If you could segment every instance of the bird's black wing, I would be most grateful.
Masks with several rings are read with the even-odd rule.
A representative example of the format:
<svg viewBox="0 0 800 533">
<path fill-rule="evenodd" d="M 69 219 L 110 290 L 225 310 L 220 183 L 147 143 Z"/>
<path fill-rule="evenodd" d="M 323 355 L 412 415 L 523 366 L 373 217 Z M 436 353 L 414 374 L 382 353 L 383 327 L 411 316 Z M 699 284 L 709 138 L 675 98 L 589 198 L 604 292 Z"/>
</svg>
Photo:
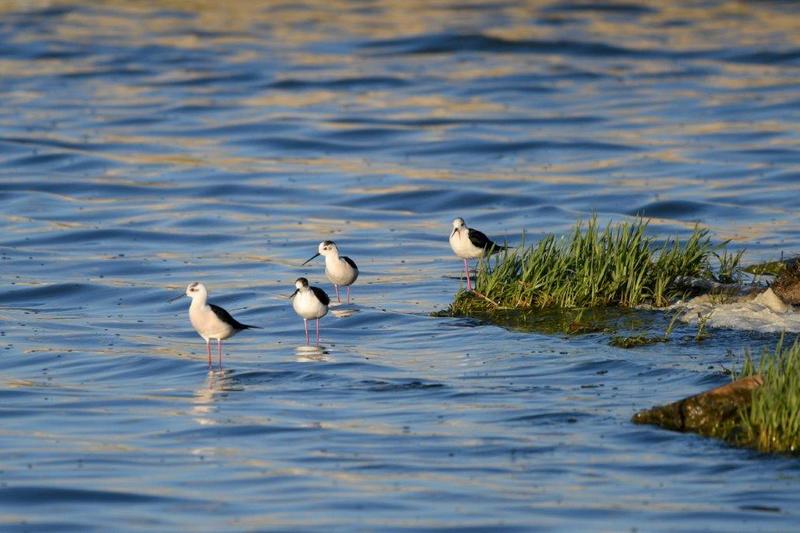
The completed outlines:
<svg viewBox="0 0 800 533">
<path fill-rule="evenodd" d="M 490 240 L 485 234 L 478 230 L 469 227 L 468 232 L 468 237 L 473 245 L 484 250 L 489 254 L 493 254 L 506 249 L 506 246 L 499 245 Z"/>
<path fill-rule="evenodd" d="M 261 329 L 255 326 L 243 324 L 239 322 L 231 316 L 229 312 L 222 308 L 218 306 L 213 304 L 208 305 L 218 318 L 232 327 L 237 330 L 250 329 L 250 328 L 257 329 Z"/>
<path fill-rule="evenodd" d="M 341 259 L 343 260 L 349 265 L 353 268 L 357 270 L 358 267 L 357 266 L 353 260 L 346 256 L 342 256 Z"/>
<path fill-rule="evenodd" d="M 327 306 L 330 302 L 329 296 L 321 289 L 317 287 L 309 287 L 317 298 L 322 304 Z"/>
</svg>

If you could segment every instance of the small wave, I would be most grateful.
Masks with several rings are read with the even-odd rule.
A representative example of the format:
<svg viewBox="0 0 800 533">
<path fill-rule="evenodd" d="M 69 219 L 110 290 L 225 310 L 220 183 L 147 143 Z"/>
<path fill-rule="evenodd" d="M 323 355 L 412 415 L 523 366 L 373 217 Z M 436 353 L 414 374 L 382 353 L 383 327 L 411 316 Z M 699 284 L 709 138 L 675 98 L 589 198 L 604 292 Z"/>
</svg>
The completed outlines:
<svg viewBox="0 0 800 533">
<path fill-rule="evenodd" d="M 221 438 L 240 437 L 247 437 L 252 436 L 314 431 L 314 429 L 309 427 L 293 426 L 272 426 L 256 424 L 251 424 L 247 425 L 221 425 L 178 431 L 172 431 L 156 435 L 161 438 L 197 441 L 197 440 L 208 439 L 216 440 Z"/>
<path fill-rule="evenodd" d="M 742 217 L 742 206 L 726 204 L 685 200 L 667 200 L 654 202 L 623 212 L 629 215 L 634 216 L 684 220 L 698 220 L 704 215 L 712 215 L 718 217 Z"/>
<path fill-rule="evenodd" d="M 164 113 L 177 114 L 187 114 L 191 115 L 198 114 L 204 114 L 221 113 L 232 110 L 234 107 L 218 104 L 182 104 L 176 106 L 168 107 L 163 110 Z"/>
<path fill-rule="evenodd" d="M 575 424 L 580 420 L 589 417 L 590 414 L 574 411 L 568 412 L 551 412 L 539 413 L 508 418 L 503 421 L 508 422 L 521 422 L 530 423 L 537 426 L 548 425 Z"/>
<path fill-rule="evenodd" d="M 119 229 L 108 229 L 106 230 L 86 230 L 62 232 L 0 243 L 1 246 L 17 247 L 46 246 L 56 244 L 91 244 L 106 243 L 110 241 L 122 241 L 128 243 L 132 242 L 157 244 L 181 242 L 185 244 L 201 244 L 206 245 L 223 242 L 230 241 L 230 235 L 208 233 L 200 235 L 196 235 L 150 231 Z"/>
<path fill-rule="evenodd" d="M 792 50 L 779 51 L 761 50 L 753 52 L 741 53 L 730 55 L 726 58 L 728 61 L 740 63 L 757 64 L 774 65 L 772 64 L 783 65 L 788 64 L 793 65 L 800 64 L 800 49 L 790 49 Z"/>
<path fill-rule="evenodd" d="M 539 117 L 515 117 L 511 116 L 491 117 L 422 117 L 411 119 L 401 119 L 347 116 L 340 117 L 330 122 L 338 124 L 361 124 L 395 126 L 400 126 L 412 128 L 421 128 L 445 126 L 501 125 L 508 126 L 580 125 L 597 123 L 604 121 L 602 117 L 576 115 L 575 116 Z"/>
<path fill-rule="evenodd" d="M 583 3 L 560 2 L 548 7 L 544 11 L 549 13 L 568 12 L 590 12 L 609 13 L 627 15 L 644 15 L 656 13 L 658 11 L 653 8 L 637 4 L 593 2 Z"/>
<path fill-rule="evenodd" d="M 408 155 L 461 155 L 484 154 L 499 155 L 544 150 L 589 152 L 594 151 L 608 152 L 635 151 L 640 149 L 632 146 L 615 143 L 609 143 L 586 141 L 547 141 L 538 140 L 534 141 L 497 142 L 481 141 L 459 141 L 432 143 L 428 143 L 421 148 L 409 150 L 400 149 Z"/>
<path fill-rule="evenodd" d="M 3 190 L 8 191 L 21 191 L 35 193 L 60 194 L 70 196 L 90 195 L 94 197 L 101 196 L 126 198 L 133 196 L 158 195 L 162 196 L 169 193 L 169 189 L 162 187 L 151 187 L 140 185 L 117 184 L 104 181 L 53 180 L 49 181 L 31 180 L 10 181 L 3 184 Z"/>
<path fill-rule="evenodd" d="M 368 388 L 367 389 L 372 392 L 395 392 L 418 391 L 424 391 L 434 389 L 444 389 L 445 385 L 441 383 L 431 383 L 418 380 L 391 382 L 379 380 L 365 380 L 360 383 Z"/>
<path fill-rule="evenodd" d="M 782 170 L 775 173 L 762 178 L 763 180 L 775 183 L 797 185 L 800 181 L 800 171 Z"/>
<path fill-rule="evenodd" d="M 153 75 L 153 72 L 147 69 L 126 67 L 120 68 L 103 68 L 72 71 L 63 73 L 59 75 L 65 79 L 74 80 L 79 80 L 97 78 L 101 78 L 105 79 L 112 78 L 126 78 L 143 77 Z"/>
<path fill-rule="evenodd" d="M 129 144 L 114 142 L 76 142 L 50 138 L 38 137 L 1 137 L 0 141 L 36 148 L 55 148 L 68 151 L 66 152 L 57 152 L 46 154 L 34 154 L 44 156 L 54 156 L 73 157 L 81 154 L 85 152 L 95 152 L 126 153 L 139 150 L 143 151 L 155 149 L 155 145 L 139 144 Z"/>
<path fill-rule="evenodd" d="M 541 201 L 534 197 L 522 194 L 502 194 L 485 191 L 473 190 L 428 189 L 357 197 L 339 204 L 353 207 L 418 212 L 436 212 L 442 210 L 474 209 L 478 207 L 500 206 L 521 207 L 536 205 Z"/>
<path fill-rule="evenodd" d="M 344 89 L 346 90 L 368 88 L 372 89 L 379 88 L 397 88 L 409 85 L 408 81 L 401 78 L 385 76 L 370 76 L 364 77 L 341 78 L 329 80 L 302 80 L 293 78 L 276 81 L 266 85 L 265 89 L 294 90 L 312 90 L 327 89 L 331 90 Z M 418 79 L 415 83 L 419 83 Z"/>
<path fill-rule="evenodd" d="M 151 81 L 149 85 L 160 87 L 215 87 L 229 85 L 240 85 L 256 83 L 261 81 L 261 76 L 252 72 L 235 73 L 218 75 L 201 75 L 184 79 L 174 79 L 155 82 Z M 209 107 L 209 110 L 221 110 L 226 106 L 217 105 Z"/>
<path fill-rule="evenodd" d="M 553 54 L 598 57 L 630 57 L 644 59 L 648 58 L 685 56 L 694 54 L 687 52 L 683 53 L 660 50 L 636 50 L 600 42 L 565 40 L 544 40 L 526 39 L 514 40 L 481 34 L 461 34 L 444 33 L 440 34 L 427 34 L 401 38 L 369 41 L 361 44 L 362 49 L 375 50 L 382 54 L 418 55 L 429 54 L 442 54 L 464 52 Z"/>
<path fill-rule="evenodd" d="M 371 144 L 375 142 L 387 142 L 390 138 L 402 135 L 411 135 L 417 133 L 409 129 L 391 128 L 359 128 L 355 129 L 338 130 L 325 133 L 321 136 L 329 139 L 346 141 L 367 142 Z"/>
<path fill-rule="evenodd" d="M 634 216 L 667 218 L 677 218 L 693 216 L 699 216 L 713 206 L 700 202 L 675 200 L 673 201 L 662 201 L 654 202 L 626 211 L 626 213 Z"/>
<path fill-rule="evenodd" d="M 8 487 L 0 488 L 0 502 L 18 505 L 51 505 L 61 503 L 124 503 L 129 504 L 176 501 L 186 501 L 177 498 L 130 492 L 99 490 L 34 486 L 25 486 L 23 487 Z"/>
<path fill-rule="evenodd" d="M 40 154 L 30 155 L 8 160 L 1 165 L 4 166 L 14 168 L 22 167 L 55 166 L 66 164 L 71 164 L 75 158 L 75 154 L 69 153 L 48 153 Z"/>
<path fill-rule="evenodd" d="M 272 383 L 282 381 L 290 381 L 297 380 L 306 374 L 295 371 L 247 371 L 245 372 L 237 373 L 236 377 L 241 385 L 250 385 L 268 383 Z"/>
<path fill-rule="evenodd" d="M 272 150 L 283 152 L 302 152 L 315 154 L 324 153 L 351 152 L 365 149 L 363 145 L 350 144 L 339 142 L 323 141 L 312 139 L 295 137 L 295 138 L 271 136 L 254 139 L 244 139 L 232 142 L 232 144 Z M 375 143 L 375 147 L 383 144 L 381 143 Z"/>
<path fill-rule="evenodd" d="M 89 295 L 99 293 L 107 289 L 99 285 L 75 283 L 64 283 L 62 284 L 54 284 L 38 287 L 0 291 L 0 303 L 4 304 L 25 305 L 38 305 L 46 301 L 50 301 L 54 299 L 61 301 L 72 298 L 89 299 Z"/>
</svg>

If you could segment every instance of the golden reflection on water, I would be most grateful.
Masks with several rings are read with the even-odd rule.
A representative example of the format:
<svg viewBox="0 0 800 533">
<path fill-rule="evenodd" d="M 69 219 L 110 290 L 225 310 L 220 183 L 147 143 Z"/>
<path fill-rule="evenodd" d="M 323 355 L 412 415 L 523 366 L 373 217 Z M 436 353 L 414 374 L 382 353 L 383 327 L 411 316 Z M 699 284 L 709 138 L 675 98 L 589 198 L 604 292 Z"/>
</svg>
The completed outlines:
<svg viewBox="0 0 800 533">
<path fill-rule="evenodd" d="M 135 40 L 155 34 L 162 43 L 178 47 L 193 48 L 206 45 L 209 39 L 223 43 L 249 43 L 266 30 L 275 44 L 294 47 L 346 34 L 367 39 L 384 39 L 435 32 L 444 27 L 482 27 L 486 34 L 511 39 L 547 39 L 558 35 L 559 24 L 541 23 L 559 19 L 570 21 L 569 13 L 554 13 L 551 8 L 560 6 L 561 2 L 534 0 L 495 4 L 490 8 L 504 26 L 486 28 L 485 12 L 481 9 L 468 9 L 469 6 L 487 7 L 483 0 L 460 0 L 456 2 L 441 2 L 388 0 L 369 3 L 370 9 L 360 9 L 360 4 L 342 0 L 307 0 L 290 4 L 236 0 L 221 2 L 214 0 L 152 0 L 132 3 L 124 0 L 107 0 L 100 2 L 59 0 L 2 2 L 0 13 L 68 5 L 102 6 L 101 10 L 80 10 L 66 16 L 67 25 L 56 27 L 57 34 L 70 39 L 89 39 L 96 35 Z M 600 12 L 580 14 L 588 23 L 586 33 L 600 41 L 612 37 L 634 47 L 700 50 L 723 46 L 734 28 L 738 44 L 757 45 L 764 42 L 774 42 L 776 35 L 788 45 L 800 43 L 796 19 L 779 6 L 733 2 L 711 6 L 682 2 L 667 3 L 651 0 L 636 4 L 655 9 L 636 18 L 641 24 L 631 24 L 627 17 L 609 17 Z M 204 29 L 205 35 L 174 34 L 183 27 Z M 168 14 L 170 12 L 191 14 L 191 19 Z M 663 31 L 654 35 L 651 27 L 661 27 Z M 693 24 L 670 24 L 687 19 Z M 158 17 L 148 16 L 160 12 Z"/>
<path fill-rule="evenodd" d="M 547 76 L 567 66 L 557 45 L 551 54 L 492 53 L 490 62 L 477 50 L 468 60 L 437 62 L 437 54 L 406 55 L 400 60 L 407 68 L 398 70 L 380 55 L 381 48 L 358 47 L 358 40 L 402 39 L 420 35 L 475 33 L 524 44 L 564 41 L 563 24 L 572 24 L 576 18 L 558 2 L 532 0 L 487 6 L 482 0 L 443 2 L 385 0 L 370 3 L 368 8 L 342 0 L 309 0 L 292 4 L 270 2 L 197 0 L 103 1 L 44 0 L 0 3 L 0 13 L 74 5 L 87 7 L 66 13 L 53 27 L 53 36 L 66 42 L 103 47 L 106 41 L 135 50 L 154 44 L 180 51 L 209 51 L 245 68 L 272 67 L 271 57 L 287 69 L 276 69 L 270 80 L 319 80 L 385 76 L 413 82 L 418 75 L 435 76 L 444 86 L 457 87 L 470 81 L 526 74 Z M 699 102 L 705 107 L 748 105 L 757 92 L 759 106 L 785 104 L 786 93 L 762 90 L 796 83 L 795 71 L 782 66 L 726 61 L 678 60 L 660 53 L 711 51 L 724 55 L 732 45 L 758 47 L 781 42 L 783 51 L 800 47 L 799 15 L 777 4 L 726 3 L 710 7 L 686 2 L 666 3 L 650 0 L 636 5 L 654 8 L 632 17 L 608 15 L 601 10 L 579 12 L 583 26 L 573 40 L 586 43 L 612 43 L 620 48 L 653 52 L 652 58 L 635 60 L 635 74 L 669 75 L 689 65 L 707 70 L 703 84 L 718 91 L 704 95 L 696 86 L 675 86 L 669 98 Z M 388 161 L 316 150 L 301 157 L 292 152 L 269 157 L 245 156 L 228 146 L 225 136 L 182 135 L 181 131 L 139 133 L 136 127 L 79 131 L 89 143 L 112 143 L 129 149 L 100 151 L 96 156 L 142 168 L 166 165 L 176 169 L 221 168 L 231 172 L 302 173 L 312 170 L 369 177 L 387 174 L 409 181 L 387 185 L 366 178 L 361 185 L 347 185 L 348 195 L 370 195 L 427 190 L 412 181 L 481 182 L 490 179 L 557 185 L 599 185 L 593 171 L 608 169 L 620 173 L 609 183 L 637 191 L 664 191 L 690 188 L 697 178 L 675 175 L 647 180 L 622 173 L 639 156 L 635 153 L 584 160 L 580 158 L 549 160 L 546 150 L 531 164 L 523 159 L 520 169 L 501 164 L 490 176 L 467 165 L 453 170 L 449 162 L 428 158 Z M 535 107 L 520 109 L 505 101 L 457 93 L 406 93 L 379 88 L 347 92 L 325 89 L 279 90 L 258 87 L 226 99 L 241 126 L 264 125 L 311 110 L 317 132 L 344 132 L 364 126 L 341 120 L 333 109 L 355 117 L 377 113 L 393 122 L 389 127 L 420 136 L 419 144 L 446 142 L 453 128 L 466 128 L 470 118 L 559 117 L 564 112 Z M 787 133 L 787 125 L 768 118 L 740 123 L 699 116 L 693 123 L 663 121 L 665 102 L 656 101 L 654 112 L 615 110 L 625 123 L 625 128 L 586 127 L 586 140 L 647 148 L 647 158 L 660 164 L 695 165 L 706 136 L 733 132 L 770 134 L 758 142 L 761 148 L 792 149 L 796 136 Z M 165 98 L 148 83 L 101 77 L 86 81 L 87 94 L 70 95 L 72 105 L 121 106 L 120 117 L 136 106 L 159 107 Z M 0 75 L 7 78 L 88 73 L 114 65 L 97 65 L 97 57 L 67 56 L 63 58 L 0 59 Z M 571 101 L 570 114 L 591 114 L 598 86 L 562 80 L 547 86 Z M 42 122 L 41 111 L 24 109 L 48 94 L 32 90 L 9 92 L 6 99 L 30 114 L 25 121 Z M 169 70 L 150 80 L 160 83 L 184 82 L 210 75 L 199 67 Z M 201 85 L 188 89 L 182 104 L 214 107 L 220 101 Z M 539 139 L 535 125 L 530 137 L 522 139 L 500 127 L 473 140 L 501 143 Z M 568 58 L 571 66 L 591 73 L 609 66 L 580 55 Z M 302 227 L 307 234 L 325 233 L 331 218 L 313 218 Z M 616 62 L 621 86 L 629 82 L 630 62 L 623 54 Z M 413 124 L 421 118 L 459 118 L 466 122 L 433 124 L 421 129 Z M 41 35 L 21 30 L 11 36 L 15 43 L 37 42 Z M 74 131 L 60 132 L 39 133 L 48 139 L 75 142 Z M 703 185 L 711 190 L 730 187 L 732 179 L 705 179 Z M 200 117 L 204 127 L 224 126 L 231 118 Z M 735 230 L 736 235 L 761 234 L 757 224 Z M 126 172 L 112 167 L 104 172 L 103 181 Z M 78 144 L 60 149 L 85 154 L 92 152 Z M 380 224 L 358 221 L 355 229 L 376 229 Z M 341 43 L 345 37 L 350 46 L 314 46 L 316 42 Z M 631 87 L 647 95 L 647 81 Z M 297 134 L 301 141 L 314 137 L 313 132 Z M 699 137 L 699 143 L 685 142 L 686 135 Z M 273 134 L 291 139 L 295 134 L 278 131 Z M 238 220 L 256 221 L 256 216 L 239 215 Z M 277 231 L 291 228 L 279 221 Z M 102 199 L 81 200 L 97 205 Z M 115 120 L 114 113 L 99 120 Z"/>
</svg>

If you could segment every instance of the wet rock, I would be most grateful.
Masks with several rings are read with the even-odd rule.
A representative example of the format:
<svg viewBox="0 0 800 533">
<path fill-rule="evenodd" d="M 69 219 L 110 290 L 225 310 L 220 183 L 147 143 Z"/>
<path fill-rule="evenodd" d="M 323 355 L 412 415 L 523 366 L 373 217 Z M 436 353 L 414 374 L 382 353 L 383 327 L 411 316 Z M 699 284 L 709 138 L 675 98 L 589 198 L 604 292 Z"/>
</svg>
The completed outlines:
<svg viewBox="0 0 800 533">
<path fill-rule="evenodd" d="M 790 263 L 779 273 L 771 287 L 775 294 L 784 302 L 791 305 L 800 305 L 800 260 L 795 260 Z"/>
<path fill-rule="evenodd" d="M 740 379 L 730 383 L 667 405 L 659 406 L 636 413 L 631 421 L 638 424 L 652 424 L 675 431 L 691 432 L 736 442 L 737 428 L 741 420 L 739 412 L 741 408 L 750 404 L 753 390 L 764 384 L 761 376 L 756 375 Z"/>
</svg>

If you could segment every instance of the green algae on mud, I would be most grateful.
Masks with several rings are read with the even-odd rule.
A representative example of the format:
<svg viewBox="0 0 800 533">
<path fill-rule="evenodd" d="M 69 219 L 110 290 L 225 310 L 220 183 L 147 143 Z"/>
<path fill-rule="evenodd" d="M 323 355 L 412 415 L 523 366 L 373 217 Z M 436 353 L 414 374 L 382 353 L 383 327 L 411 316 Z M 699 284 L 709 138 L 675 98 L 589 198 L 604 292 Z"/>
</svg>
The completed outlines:
<svg viewBox="0 0 800 533">
<path fill-rule="evenodd" d="M 608 345 L 627 349 L 637 347 L 650 345 L 669 341 L 668 336 L 652 336 L 640 335 L 626 336 L 616 335 L 611 337 Z"/>
<path fill-rule="evenodd" d="M 623 339 L 642 336 L 642 331 L 663 343 L 669 340 L 676 318 L 667 316 L 661 310 L 633 309 L 615 306 L 587 308 L 556 308 L 519 310 L 507 308 L 487 309 L 478 301 L 482 298 L 472 292 L 467 292 L 461 297 L 468 302 L 477 303 L 468 313 L 455 314 L 451 308 L 434 312 L 431 316 L 469 318 L 517 331 L 549 335 L 579 335 L 594 334 L 609 340 L 616 337 Z"/>
<path fill-rule="evenodd" d="M 667 405 L 658 406 L 636 413 L 631 421 L 640 424 L 651 424 L 675 431 L 690 432 L 721 439 L 735 446 L 752 448 L 765 453 L 800 454 L 800 341 L 796 341 L 790 348 L 783 348 L 782 339 L 773 353 L 764 353 L 757 365 L 747 353 L 742 370 L 734 375 L 734 382 Z"/>
<path fill-rule="evenodd" d="M 481 296 L 469 291 L 463 291 L 458 295 L 463 305 L 458 312 L 453 307 L 432 313 L 433 316 L 446 317 L 468 317 L 487 322 L 513 330 L 549 334 L 569 334 L 608 333 L 616 330 L 615 323 L 624 317 L 625 310 L 612 310 L 600 308 L 580 309 L 566 309 L 554 308 L 535 311 L 506 308 L 487 308 L 483 306 Z"/>
<path fill-rule="evenodd" d="M 658 406 L 638 412 L 633 416 L 632 421 L 637 424 L 650 424 L 674 431 L 691 432 L 710 437 L 718 438 L 736 445 L 745 445 L 742 437 L 744 433 L 742 426 L 742 409 L 750 403 L 754 390 L 762 385 L 759 376 L 752 375 L 722 386 L 666 405 Z"/>
</svg>

